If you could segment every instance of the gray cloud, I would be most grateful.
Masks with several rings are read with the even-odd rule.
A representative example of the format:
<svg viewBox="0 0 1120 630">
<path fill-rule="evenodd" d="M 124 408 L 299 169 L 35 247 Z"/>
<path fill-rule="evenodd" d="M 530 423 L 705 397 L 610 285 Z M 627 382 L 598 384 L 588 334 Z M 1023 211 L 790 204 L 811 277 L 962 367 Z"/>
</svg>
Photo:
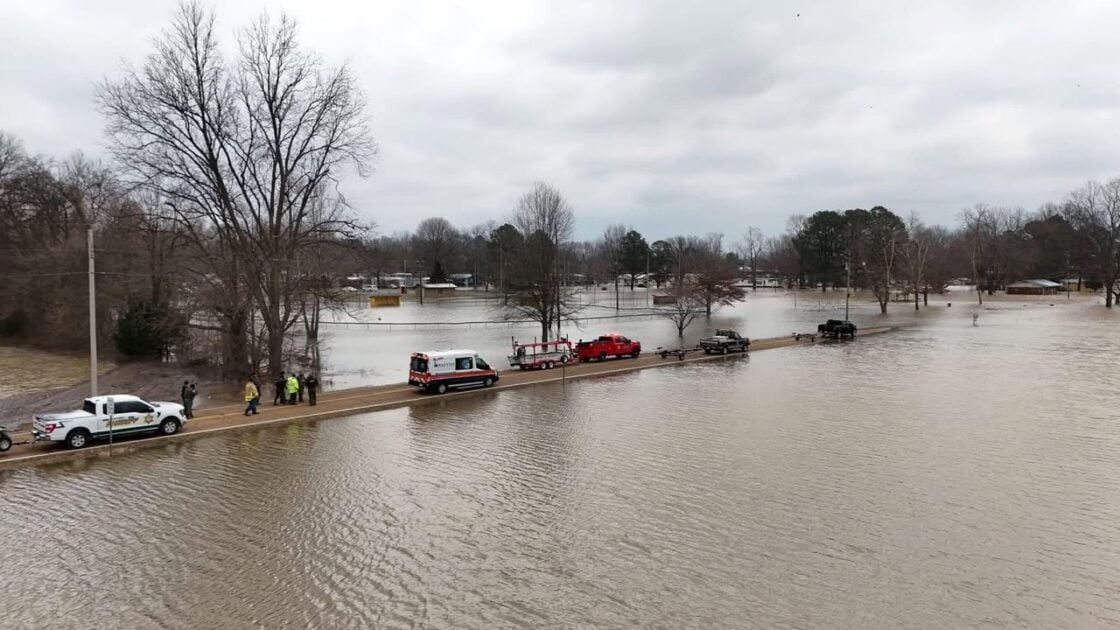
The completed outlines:
<svg viewBox="0 0 1120 630">
<path fill-rule="evenodd" d="M 288 10 L 302 21 L 304 42 L 333 64 L 349 61 L 369 96 L 371 119 L 382 151 L 371 179 L 348 181 L 344 191 L 362 214 L 386 231 L 410 229 L 425 216 L 444 215 L 461 226 L 506 217 L 520 194 L 539 178 L 559 186 L 576 210 L 581 237 L 593 237 L 609 222 L 631 223 L 652 237 L 720 231 L 735 239 L 751 224 L 777 234 L 790 213 L 883 204 L 902 214 L 918 209 L 929 222 L 953 223 L 960 208 L 979 202 L 1035 208 L 1089 179 L 1120 175 L 1120 149 L 1109 137 L 1117 123 L 1120 86 L 1113 60 L 1120 48 L 1110 26 L 1120 20 L 1120 6 L 1014 2 L 913 4 L 892 2 L 749 3 L 733 1 L 518 2 L 443 4 L 325 0 L 309 3 L 227 0 L 216 5 L 225 33 L 261 10 Z M 5 41 L 5 63 L 0 66 L 0 127 L 21 136 L 30 150 L 58 155 L 77 149 L 99 154 L 102 123 L 92 104 L 92 85 L 117 70 L 122 58 L 138 64 L 174 8 L 172 2 L 60 0 L 51 12 L 22 2 L 0 5 L 0 41 Z"/>
</svg>

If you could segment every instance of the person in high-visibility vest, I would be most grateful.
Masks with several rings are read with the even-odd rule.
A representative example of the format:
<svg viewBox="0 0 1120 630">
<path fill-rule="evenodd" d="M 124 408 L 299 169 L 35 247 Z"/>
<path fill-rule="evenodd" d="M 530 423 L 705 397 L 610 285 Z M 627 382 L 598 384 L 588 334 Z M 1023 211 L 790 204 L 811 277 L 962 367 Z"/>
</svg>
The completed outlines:
<svg viewBox="0 0 1120 630">
<path fill-rule="evenodd" d="M 287 384 L 287 389 L 289 400 L 289 404 L 293 405 L 297 404 L 297 397 L 299 389 L 299 383 L 295 375 L 293 374 L 288 377 Z"/>
<path fill-rule="evenodd" d="M 254 381 L 250 377 L 245 384 L 244 395 L 247 406 L 243 415 L 258 415 L 258 412 L 256 408 L 257 402 L 259 399 L 259 392 Z"/>
</svg>

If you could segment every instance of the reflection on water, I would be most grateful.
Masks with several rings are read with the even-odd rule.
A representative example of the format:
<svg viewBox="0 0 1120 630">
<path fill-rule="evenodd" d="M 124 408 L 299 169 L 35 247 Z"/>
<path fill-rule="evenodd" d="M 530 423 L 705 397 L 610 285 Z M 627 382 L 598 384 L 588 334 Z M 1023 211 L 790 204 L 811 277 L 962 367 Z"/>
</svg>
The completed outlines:
<svg viewBox="0 0 1120 630">
<path fill-rule="evenodd" d="M 312 425 L 217 437 L 104 462 L 4 473 L 0 587 L 8 598 L 0 625 L 72 627 L 665 627 L 1116 627 L 1120 622 L 1116 593 L 1120 583 L 1120 436 L 1115 409 L 1117 318 L 1103 309 L 1008 309 L 986 313 L 976 328 L 966 313 L 931 315 L 918 327 L 848 343 L 758 353 L 748 359 L 661 369 L 468 397 Z"/>
</svg>

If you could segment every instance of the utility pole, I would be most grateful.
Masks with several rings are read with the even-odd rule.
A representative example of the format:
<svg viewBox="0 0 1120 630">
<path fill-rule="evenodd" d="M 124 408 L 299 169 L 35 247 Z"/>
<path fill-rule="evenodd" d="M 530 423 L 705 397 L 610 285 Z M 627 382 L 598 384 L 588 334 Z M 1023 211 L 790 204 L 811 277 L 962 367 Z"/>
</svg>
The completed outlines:
<svg viewBox="0 0 1120 630">
<path fill-rule="evenodd" d="M 94 241 L 94 231 L 92 225 L 87 227 L 88 273 L 89 328 L 91 384 L 91 396 L 96 396 L 98 389 L 98 379 L 97 367 L 98 360 L 97 345 L 96 308 L 95 285 L 95 264 Z"/>
</svg>

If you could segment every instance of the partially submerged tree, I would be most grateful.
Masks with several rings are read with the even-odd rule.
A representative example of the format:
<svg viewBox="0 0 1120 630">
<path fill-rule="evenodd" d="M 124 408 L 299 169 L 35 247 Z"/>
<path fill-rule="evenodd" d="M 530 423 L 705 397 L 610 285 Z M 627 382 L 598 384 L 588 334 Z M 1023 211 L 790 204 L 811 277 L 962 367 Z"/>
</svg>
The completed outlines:
<svg viewBox="0 0 1120 630">
<path fill-rule="evenodd" d="M 1120 300 L 1120 288 L 1117 284 L 1120 273 L 1120 178 L 1116 178 L 1103 185 L 1092 181 L 1070 194 L 1065 204 L 1065 213 L 1070 223 L 1084 235 L 1094 260 L 1094 267 L 1100 278 L 1105 295 L 1105 306 L 1111 308 L 1115 298 Z"/>
<path fill-rule="evenodd" d="M 616 312 L 620 309 L 619 283 L 624 267 L 624 245 L 627 229 L 624 225 L 616 224 L 607 226 L 599 242 L 599 248 L 608 273 L 614 287 Z"/>
<path fill-rule="evenodd" d="M 560 321 L 573 312 L 571 301 L 561 284 L 560 255 L 562 247 L 571 239 L 575 226 L 574 214 L 570 206 L 559 191 L 546 183 L 537 182 L 531 190 L 522 196 L 514 210 L 512 221 L 524 240 L 518 267 L 519 273 L 517 302 L 509 307 L 516 313 L 541 324 L 541 341 L 548 341 L 554 327 L 559 328 Z"/>
<path fill-rule="evenodd" d="M 696 300 L 702 304 L 706 315 L 710 316 L 715 308 L 722 306 L 729 306 L 745 298 L 745 292 L 738 285 L 737 267 L 733 260 L 724 255 L 722 244 L 723 234 L 713 233 L 702 239 L 696 239 L 688 250 L 691 254 L 691 261 L 688 267 L 690 277 L 685 278 L 685 284 L 690 286 Z"/>
<path fill-rule="evenodd" d="M 766 241 L 760 229 L 756 227 L 749 227 L 743 238 L 738 245 L 739 254 L 742 258 L 749 268 L 749 275 L 752 290 L 757 290 L 757 273 L 759 262 L 765 249 Z"/>
<path fill-rule="evenodd" d="M 851 240 L 849 245 L 852 255 L 848 257 L 852 264 L 857 264 L 878 302 L 882 313 L 886 314 L 893 280 L 892 275 L 895 269 L 896 258 L 906 242 L 906 228 L 901 219 L 891 211 L 881 206 L 877 206 L 867 211 L 858 209 L 845 212 L 844 216 L 849 226 Z"/>
<path fill-rule="evenodd" d="M 678 331 L 678 337 L 683 337 L 683 332 L 704 310 L 705 306 L 698 297 L 694 289 L 686 285 L 676 285 L 668 289 L 668 294 L 673 300 L 671 306 L 663 307 L 657 309 L 662 316 L 670 320 Z"/>
</svg>

